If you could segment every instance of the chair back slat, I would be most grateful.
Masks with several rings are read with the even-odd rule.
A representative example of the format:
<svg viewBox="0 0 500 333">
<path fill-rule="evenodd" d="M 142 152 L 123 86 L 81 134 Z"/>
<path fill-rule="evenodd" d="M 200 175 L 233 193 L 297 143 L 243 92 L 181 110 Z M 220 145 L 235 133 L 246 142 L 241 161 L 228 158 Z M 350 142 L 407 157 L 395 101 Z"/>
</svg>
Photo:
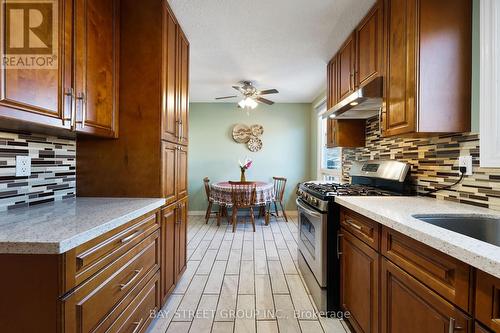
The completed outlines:
<svg viewBox="0 0 500 333">
<path fill-rule="evenodd" d="M 256 182 L 236 182 L 230 181 L 231 188 L 232 202 L 235 207 L 249 207 L 255 205 L 256 201 Z"/>
<path fill-rule="evenodd" d="M 287 179 L 288 178 L 280 177 L 273 177 L 274 185 L 274 191 L 276 198 L 277 201 L 283 201 L 284 193 L 286 185 Z"/>
<path fill-rule="evenodd" d="M 210 181 L 208 177 L 206 177 L 203 179 L 207 200 L 211 199 L 210 198 L 210 194 L 211 190 L 210 185 Z"/>
</svg>

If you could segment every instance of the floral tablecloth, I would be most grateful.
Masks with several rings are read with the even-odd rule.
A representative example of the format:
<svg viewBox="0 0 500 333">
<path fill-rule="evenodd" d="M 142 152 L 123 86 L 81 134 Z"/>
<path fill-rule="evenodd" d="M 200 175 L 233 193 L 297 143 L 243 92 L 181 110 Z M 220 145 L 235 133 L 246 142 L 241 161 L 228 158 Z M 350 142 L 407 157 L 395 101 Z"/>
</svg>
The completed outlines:
<svg viewBox="0 0 500 333">
<path fill-rule="evenodd" d="M 215 203 L 223 206 L 230 207 L 232 206 L 231 185 L 227 182 L 220 182 L 211 185 L 210 199 Z M 275 198 L 274 187 L 273 183 L 260 182 L 256 182 L 256 205 L 262 206 L 272 202 Z"/>
</svg>

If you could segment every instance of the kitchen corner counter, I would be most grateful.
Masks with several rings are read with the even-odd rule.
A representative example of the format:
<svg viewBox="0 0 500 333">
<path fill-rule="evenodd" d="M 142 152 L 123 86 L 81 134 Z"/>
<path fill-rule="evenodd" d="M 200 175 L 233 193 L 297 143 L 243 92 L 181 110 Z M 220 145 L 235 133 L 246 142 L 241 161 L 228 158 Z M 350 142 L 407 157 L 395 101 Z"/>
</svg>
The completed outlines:
<svg viewBox="0 0 500 333">
<path fill-rule="evenodd" d="M 159 208 L 165 204 L 165 200 L 157 198 L 91 198 L 82 197 L 64 200 L 53 203 L 18 209 L 0 213 L 0 254 L 58 254 L 66 252 L 84 243 L 147 213 Z"/>
<path fill-rule="evenodd" d="M 500 278 L 500 247 L 471 238 L 433 225 L 413 218 L 412 215 L 419 214 L 476 214 L 500 217 L 500 212 L 488 209 L 436 199 L 421 197 L 370 197 L 339 196 L 334 199 L 339 204 L 416 240 L 490 274 Z"/>
</svg>

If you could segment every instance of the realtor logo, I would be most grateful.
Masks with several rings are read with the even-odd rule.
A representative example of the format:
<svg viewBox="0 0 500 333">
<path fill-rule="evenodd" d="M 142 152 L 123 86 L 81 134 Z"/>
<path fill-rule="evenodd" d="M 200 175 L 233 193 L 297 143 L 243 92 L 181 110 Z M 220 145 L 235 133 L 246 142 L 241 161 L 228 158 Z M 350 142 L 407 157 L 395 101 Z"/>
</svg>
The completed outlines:
<svg viewBox="0 0 500 333">
<path fill-rule="evenodd" d="M 2 40 L 6 41 L 2 53 L 2 67 L 9 69 L 52 69 L 57 68 L 57 57 L 58 27 L 57 23 L 58 17 L 57 0 L 3 0 L 1 17 L 2 21 Z"/>
</svg>

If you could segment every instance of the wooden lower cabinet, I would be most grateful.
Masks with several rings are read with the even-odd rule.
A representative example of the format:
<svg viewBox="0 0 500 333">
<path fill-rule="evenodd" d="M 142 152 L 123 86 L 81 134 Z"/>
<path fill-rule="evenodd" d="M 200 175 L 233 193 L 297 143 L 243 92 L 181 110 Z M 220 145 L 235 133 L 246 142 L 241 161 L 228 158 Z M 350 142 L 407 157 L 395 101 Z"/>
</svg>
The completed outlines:
<svg viewBox="0 0 500 333">
<path fill-rule="evenodd" d="M 472 319 L 457 308 L 398 267 L 384 258 L 381 264 L 381 333 L 433 333 L 472 332 Z"/>
<path fill-rule="evenodd" d="M 483 326 L 476 322 L 474 328 L 474 333 L 491 333 L 493 332 L 489 330 L 483 327 Z"/>
<path fill-rule="evenodd" d="M 494 277 L 486 273 L 477 270 L 476 283 L 476 288 L 475 309 L 476 319 L 495 332 L 500 332 L 500 279 Z"/>
<path fill-rule="evenodd" d="M 175 287 L 176 280 L 175 265 L 175 251 L 176 243 L 175 241 L 176 237 L 175 231 L 177 210 L 175 204 L 162 208 L 161 215 L 161 275 L 162 279 L 161 284 L 161 295 L 162 303 L 165 303 L 168 297 Z"/>
<path fill-rule="evenodd" d="M 175 269 L 176 281 L 178 281 L 184 272 L 186 268 L 187 264 L 187 234 L 188 212 L 188 196 L 178 201 L 176 205 L 175 237 L 176 241 L 175 250 Z"/>
<path fill-rule="evenodd" d="M 350 322 L 356 332 L 373 333 L 379 331 L 379 254 L 369 246 L 354 236 L 344 228 L 341 228 L 341 248 L 340 267 L 341 275 L 340 279 L 341 287 L 341 305 L 345 311 L 349 312 L 352 319 Z"/>
</svg>

